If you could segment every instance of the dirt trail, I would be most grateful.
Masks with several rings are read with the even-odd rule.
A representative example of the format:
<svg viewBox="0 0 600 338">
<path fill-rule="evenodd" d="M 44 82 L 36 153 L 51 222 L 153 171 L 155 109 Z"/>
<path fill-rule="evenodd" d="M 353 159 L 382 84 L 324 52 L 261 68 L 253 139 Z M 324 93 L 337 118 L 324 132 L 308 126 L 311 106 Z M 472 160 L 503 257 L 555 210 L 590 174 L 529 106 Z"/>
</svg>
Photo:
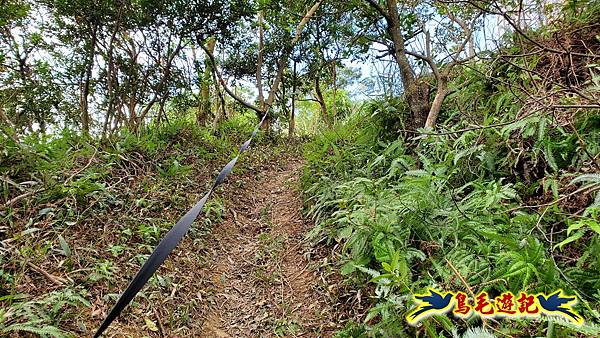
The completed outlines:
<svg viewBox="0 0 600 338">
<path fill-rule="evenodd" d="M 206 277 L 207 291 L 205 295 L 205 320 L 197 337 L 330 337 L 336 328 L 334 310 L 326 295 L 321 278 L 314 271 L 306 256 L 310 249 L 304 238 L 311 225 L 301 215 L 302 202 L 298 190 L 298 179 L 301 173 L 302 161 L 295 159 L 284 159 L 280 163 L 252 176 L 240 187 L 230 187 L 225 202 L 225 207 L 228 213 L 223 223 L 216 226 L 207 240 L 206 264 L 198 274 Z"/>
</svg>

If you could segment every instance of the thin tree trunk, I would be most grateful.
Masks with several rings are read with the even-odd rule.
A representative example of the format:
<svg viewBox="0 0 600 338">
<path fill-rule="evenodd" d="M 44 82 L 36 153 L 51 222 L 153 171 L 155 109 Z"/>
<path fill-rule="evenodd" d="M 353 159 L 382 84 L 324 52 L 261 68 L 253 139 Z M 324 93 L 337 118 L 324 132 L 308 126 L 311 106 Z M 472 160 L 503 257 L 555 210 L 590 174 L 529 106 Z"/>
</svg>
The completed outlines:
<svg viewBox="0 0 600 338">
<path fill-rule="evenodd" d="M 269 109 L 272 105 L 277 91 L 281 82 L 290 54 L 292 51 L 293 47 L 299 40 L 304 27 L 317 10 L 322 2 L 321 0 L 320 0 L 315 2 L 315 3 L 307 12 L 296 28 L 296 32 L 294 37 L 284 52 L 278 63 L 278 71 L 273 83 L 267 99 L 266 104 L 263 110 Z M 270 128 L 271 121 L 271 117 L 267 115 L 267 119 L 265 121 L 265 129 L 268 131 Z"/>
<path fill-rule="evenodd" d="M 278 70 L 275 78 L 269 92 L 269 96 L 265 103 L 264 109 L 259 108 L 241 98 L 228 88 L 223 79 L 221 74 L 218 75 L 219 80 L 225 91 L 233 98 L 244 106 L 253 110 L 258 113 L 263 114 L 269 110 L 272 105 L 275 95 L 279 87 L 290 54 L 299 39 L 304 27 L 317 10 L 322 2 L 319 0 L 310 8 L 296 28 L 296 33 L 289 45 L 283 52 L 278 63 Z M 211 59 L 211 62 L 215 63 L 214 57 L 207 49 L 203 47 Z"/>
<path fill-rule="evenodd" d="M 224 119 L 225 115 L 225 104 L 222 100 L 217 100 L 216 105 L 215 114 L 213 119 L 211 129 L 212 127 L 213 132 L 217 130 L 218 127 L 220 122 Z M 221 96 L 220 91 L 217 95 Z M 215 89 L 218 91 L 221 89 L 217 88 Z"/>
<path fill-rule="evenodd" d="M 395 59 L 399 67 L 402 82 L 405 87 L 411 87 L 415 80 L 415 76 L 404 49 L 404 44 L 405 42 L 401 32 L 401 28 L 397 6 L 397 0 L 387 0 L 386 2 L 388 9 L 388 31 L 392 39 L 394 46 L 394 51 Z"/>
<path fill-rule="evenodd" d="M 159 111 L 157 117 L 157 125 L 160 125 L 161 120 L 161 116 L 166 115 L 166 112 L 165 107 L 169 97 L 168 93 L 164 95 L 159 102 Z"/>
<path fill-rule="evenodd" d="M 154 95 L 150 101 L 142 111 L 139 116 L 139 120 L 135 128 L 136 132 L 145 119 L 150 110 L 157 101 L 159 97 L 160 92 L 164 89 L 165 84 L 169 81 L 171 73 L 171 69 L 172 65 L 174 59 L 183 48 L 181 39 L 177 45 L 170 56 L 169 55 L 166 63 L 164 67 L 164 72 L 162 77 L 159 83 L 156 88 Z"/>
<path fill-rule="evenodd" d="M 424 126 L 427 115 L 429 111 L 429 85 L 424 81 L 416 78 L 408 59 L 404 44 L 405 42 L 401 31 L 401 27 L 397 5 L 397 0 L 386 0 L 386 7 L 381 6 L 377 0 L 367 0 L 367 2 L 385 18 L 387 25 L 387 30 L 391 38 L 394 51 L 393 55 L 399 67 L 401 80 L 404 88 L 404 96 L 412 115 L 411 127 L 416 128 Z"/>
<path fill-rule="evenodd" d="M 261 110 L 265 112 L 269 110 L 272 106 L 275 98 L 275 95 L 279 88 L 280 83 L 281 83 L 289 55 L 286 54 L 279 60 L 278 65 L 278 71 L 275 78 L 270 91 L 268 97 Z M 270 132 L 271 122 L 271 117 L 269 113 L 264 121 L 263 128 L 265 131 Z"/>
<path fill-rule="evenodd" d="M 197 117 L 198 123 L 203 125 L 206 119 L 210 113 L 211 107 L 210 89 L 212 80 L 212 67 L 209 61 L 205 59 L 205 66 L 204 73 L 201 84 L 201 100 L 199 108 L 199 113 Z M 210 52 L 213 53 L 215 48 L 216 42 L 216 38 L 209 38 L 207 42 L 207 47 Z"/>
<path fill-rule="evenodd" d="M 212 128 L 213 132 L 217 130 L 218 125 L 222 118 L 220 114 L 221 108 L 225 114 L 226 107 L 226 103 L 217 79 L 217 75 L 215 67 L 211 67 L 211 71 L 213 80 L 215 84 L 215 89 L 218 99 L 216 103 L 217 107 L 215 110 L 215 115 L 212 124 Z M 206 55 L 211 56 L 212 52 Z M 226 88 L 224 84 L 223 83 L 223 88 Z"/>
<path fill-rule="evenodd" d="M 133 91 L 130 94 L 129 102 L 128 106 L 129 116 L 128 127 L 130 131 L 134 131 L 137 127 L 137 119 L 138 121 L 136 110 L 137 104 L 137 100 Z"/>
<path fill-rule="evenodd" d="M 89 134 L 90 123 L 90 119 L 88 105 L 88 99 L 90 91 L 90 85 L 94 63 L 94 59 L 96 46 L 97 42 L 97 25 L 93 26 L 89 52 L 85 71 L 82 85 L 80 103 L 81 115 L 81 119 L 82 129 L 85 134 Z"/>
<path fill-rule="evenodd" d="M 280 105 L 282 109 L 283 115 L 288 116 L 289 116 L 289 112 L 287 104 L 286 87 L 287 89 L 285 81 L 286 79 L 285 76 L 282 80 L 281 87 L 281 94 L 279 97 L 280 101 Z"/>
<path fill-rule="evenodd" d="M 447 14 L 449 18 L 460 26 L 466 34 L 466 36 L 462 43 L 451 56 L 454 60 L 446 65 L 442 71 L 439 70 L 430 54 L 429 46 L 425 58 L 420 57 L 429 64 L 435 77 L 437 86 L 435 97 L 430 107 L 424 127 L 427 128 L 434 128 L 440 112 L 444 100 L 448 93 L 448 80 L 451 72 L 454 67 L 476 56 L 473 45 L 473 38 L 472 34 L 473 30 L 463 21 L 454 15 L 449 11 Z M 466 49 L 464 48 L 468 48 L 466 58 L 459 61 L 460 54 Z"/>
<path fill-rule="evenodd" d="M 336 61 L 335 58 L 332 64 L 332 72 L 333 92 L 332 113 L 332 117 L 333 121 L 335 121 L 337 117 L 337 68 Z"/>
<path fill-rule="evenodd" d="M 405 98 L 409 106 L 413 116 L 412 125 L 417 128 L 424 126 L 425 120 L 429 111 L 429 95 L 428 84 L 421 80 L 417 80 L 408 60 L 404 44 L 405 42 L 401 32 L 401 27 L 397 5 L 397 0 L 387 0 L 388 14 L 387 23 L 388 21 L 388 31 L 392 39 L 395 51 L 395 58 L 400 70 L 401 79 L 404 87 Z"/>
<path fill-rule="evenodd" d="M 438 117 L 444 100 L 448 92 L 447 80 L 445 77 L 437 80 L 437 87 L 436 94 L 433 101 L 425 123 L 425 128 L 434 128 Z"/>
<path fill-rule="evenodd" d="M 203 126 L 205 123 L 205 116 L 203 115 L 202 92 L 202 70 L 200 67 L 196 50 L 194 43 L 191 47 L 192 56 L 194 67 L 198 81 L 199 89 L 197 97 L 197 105 L 196 118 L 196 122 L 198 126 Z"/>
<path fill-rule="evenodd" d="M 296 92 L 297 70 L 296 66 L 297 64 L 295 60 L 294 59 L 293 70 L 293 75 L 292 80 L 293 78 L 292 86 L 291 109 L 289 115 L 289 120 L 288 135 L 289 139 L 294 137 L 295 129 L 295 106 Z"/>
<path fill-rule="evenodd" d="M 112 127 L 111 133 L 113 133 L 121 126 L 127 126 L 128 120 L 123 110 L 125 107 L 123 102 L 117 106 L 117 108 L 115 112 L 115 117 L 113 120 L 114 125 Z"/>
<path fill-rule="evenodd" d="M 326 104 L 323 97 L 320 86 L 320 78 L 317 76 L 315 79 L 315 91 L 317 100 L 320 106 L 322 117 L 328 128 L 330 129 L 332 128 L 332 124 L 329 116 L 327 110 Z"/>
<path fill-rule="evenodd" d="M 257 63 L 256 76 L 258 95 L 258 107 L 262 110 L 264 110 L 265 106 L 262 79 L 262 68 L 264 60 L 263 61 L 264 41 L 263 18 L 263 12 L 259 10 L 258 15 L 258 44 Z M 262 116 L 258 116 L 259 120 Z"/>
<path fill-rule="evenodd" d="M 256 76 L 258 95 L 258 106 L 261 111 L 265 111 L 266 107 L 266 103 L 264 98 L 262 78 L 262 70 L 264 59 L 263 53 L 264 51 L 264 39 L 263 16 L 263 12 L 259 10 L 258 15 L 258 42 L 257 65 Z M 267 117 L 264 122 L 263 127 L 264 130 L 269 131 L 270 129 L 270 116 Z M 262 113 L 257 113 L 258 120 L 262 118 Z"/>
<path fill-rule="evenodd" d="M 474 44 L 473 37 L 471 37 L 468 43 L 468 57 L 471 58 L 475 56 L 475 49 Z"/>
<path fill-rule="evenodd" d="M 102 138 L 106 138 L 106 134 L 109 130 L 109 124 L 114 108 L 114 103 L 116 95 L 114 86 L 116 76 L 115 71 L 113 50 L 114 44 L 116 38 L 116 34 L 119 29 L 119 26 L 117 26 L 114 31 L 109 42 L 109 45 L 107 53 L 108 63 L 107 86 L 107 90 L 109 98 L 107 106 L 107 110 L 102 130 Z"/>
</svg>

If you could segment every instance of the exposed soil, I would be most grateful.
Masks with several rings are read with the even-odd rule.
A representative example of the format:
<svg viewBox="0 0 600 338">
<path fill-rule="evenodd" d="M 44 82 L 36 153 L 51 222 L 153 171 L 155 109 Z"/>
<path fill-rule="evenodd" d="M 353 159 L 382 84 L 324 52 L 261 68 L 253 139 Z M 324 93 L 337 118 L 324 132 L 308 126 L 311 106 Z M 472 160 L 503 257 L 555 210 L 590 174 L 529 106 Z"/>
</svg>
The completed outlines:
<svg viewBox="0 0 600 338">
<path fill-rule="evenodd" d="M 302 163 L 294 158 L 280 165 L 258 173 L 254 180 L 248 180 L 225 204 L 230 216 L 212 232 L 207 247 L 211 248 L 209 263 L 203 270 L 210 276 L 209 281 L 213 296 L 209 304 L 207 319 L 201 329 L 200 336 L 209 337 L 270 337 L 274 336 L 321 337 L 330 336 L 337 325 L 332 321 L 334 309 L 323 292 L 323 281 L 317 275 L 304 254 L 311 250 L 303 238 L 311 225 L 301 215 L 302 202 L 297 191 L 297 185 Z"/>
<path fill-rule="evenodd" d="M 250 169 L 243 173 L 236 173 L 228 181 L 220 195 L 224 197 L 225 216 L 222 222 L 213 225 L 211 230 L 202 234 L 190 233 L 158 272 L 172 280 L 173 287 L 156 290 L 156 285 L 146 288 L 150 298 L 136 297 L 141 306 L 130 306 L 107 332 L 107 337 L 140 337 L 144 336 L 163 337 L 329 337 L 342 326 L 341 312 L 333 306 L 338 306 L 337 282 L 330 280 L 331 271 L 326 253 L 318 247 L 314 248 L 304 239 L 313 224 L 301 215 L 302 205 L 298 182 L 303 162 L 292 157 L 280 157 L 276 163 L 270 163 L 255 171 Z M 102 309 L 92 309 L 93 316 L 100 320 L 108 309 L 104 302 L 98 301 Z M 188 318 L 182 319 L 182 313 Z"/>
</svg>

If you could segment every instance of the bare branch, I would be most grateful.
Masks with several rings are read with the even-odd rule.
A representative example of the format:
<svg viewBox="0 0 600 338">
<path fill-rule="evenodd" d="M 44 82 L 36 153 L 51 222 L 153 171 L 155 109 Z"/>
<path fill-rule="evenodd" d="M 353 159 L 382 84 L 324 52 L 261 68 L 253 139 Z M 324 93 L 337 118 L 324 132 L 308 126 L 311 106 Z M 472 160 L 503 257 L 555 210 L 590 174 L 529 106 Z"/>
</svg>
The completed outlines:
<svg viewBox="0 0 600 338">
<path fill-rule="evenodd" d="M 546 51 L 558 54 L 570 54 L 583 57 L 591 57 L 596 58 L 600 57 L 600 55 L 593 54 L 589 54 L 574 52 L 564 51 L 552 48 L 544 45 L 533 39 L 522 30 L 510 17 L 506 11 L 504 11 L 495 3 L 496 7 L 498 11 L 497 12 L 481 6 L 474 1 L 469 0 L 465 1 L 455 1 L 454 3 L 466 3 L 484 12 L 491 14 L 502 16 L 509 24 L 515 31 L 518 34 L 523 37 L 531 43 L 540 48 Z M 446 3 L 452 3 L 454 2 L 449 1 Z"/>
<path fill-rule="evenodd" d="M 262 115 L 270 109 L 275 97 L 275 93 L 279 87 L 289 55 L 294 46 L 298 41 L 301 35 L 301 33 L 304 27 L 317 10 L 323 1 L 319 0 L 310 8 L 297 27 L 295 36 L 292 40 L 290 45 L 287 50 L 278 62 L 278 71 L 270 90 L 268 98 L 263 109 L 261 109 L 249 103 L 234 93 L 226 84 L 222 77 L 221 73 L 217 71 L 217 68 L 214 56 L 202 43 L 201 46 L 208 56 L 219 79 L 220 84 L 229 95 L 244 106 Z"/>
<path fill-rule="evenodd" d="M 434 61 L 432 57 L 423 55 L 418 53 L 407 50 L 405 50 L 405 53 L 414 57 L 420 59 L 424 61 L 429 65 L 433 72 L 436 79 L 439 79 L 440 75 L 441 75 L 437 66 Z"/>
<path fill-rule="evenodd" d="M 261 109 L 249 103 L 239 96 L 232 91 L 226 84 L 222 77 L 221 72 L 217 71 L 217 67 L 215 59 L 213 54 L 202 44 L 199 44 L 209 58 L 217 75 L 220 84 L 227 93 L 234 99 L 244 106 L 260 114 L 265 113 Z"/>
<path fill-rule="evenodd" d="M 296 44 L 297 43 L 304 28 L 306 24 L 315 13 L 316 12 L 323 1 L 319 0 L 311 7 L 297 26 L 295 35 L 291 42 L 292 46 Z"/>
</svg>

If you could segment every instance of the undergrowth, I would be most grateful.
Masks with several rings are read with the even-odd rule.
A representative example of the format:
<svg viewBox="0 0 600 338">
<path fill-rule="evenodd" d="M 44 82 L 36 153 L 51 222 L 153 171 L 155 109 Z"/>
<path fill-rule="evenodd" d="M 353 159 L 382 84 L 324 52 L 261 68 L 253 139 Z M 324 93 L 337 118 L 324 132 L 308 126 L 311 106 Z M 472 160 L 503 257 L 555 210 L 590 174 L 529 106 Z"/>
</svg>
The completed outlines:
<svg viewBox="0 0 600 338">
<path fill-rule="evenodd" d="M 253 117 L 240 114 L 223 122 L 216 131 L 198 127 L 187 119 L 176 119 L 159 127 L 153 126 L 137 135 L 124 130 L 110 139 L 98 140 L 79 136 L 68 130 L 52 137 L 31 134 L 19 144 L 7 138 L 0 140 L 0 300 L 0 336 L 21 336 L 27 333 L 45 337 L 67 337 L 89 335 L 104 314 L 99 309 L 111 304 L 160 239 L 211 184 L 221 165 L 227 162 L 251 133 L 256 122 Z M 161 297 L 165 290 L 172 289 L 180 276 L 168 263 L 149 283 L 153 288 L 141 293 L 130 311 L 135 311 L 143 303 L 151 303 L 150 308 L 161 309 L 165 303 L 175 304 L 177 308 L 165 325 L 182 330 L 186 325 L 187 302 L 176 297 Z M 225 212 L 222 199 L 216 193 L 204 209 L 204 217 L 191 229 L 188 241 L 202 248 L 202 239 L 214 223 L 220 222 Z M 250 156 L 258 157 L 258 162 L 264 162 L 266 154 L 251 152 Z M 240 161 L 237 172 L 244 172 L 247 161 Z M 149 324 L 145 314 L 139 327 Z M 259 138 L 258 143 L 272 141 Z M 155 300 L 161 294 L 160 303 Z"/>
<path fill-rule="evenodd" d="M 359 113 L 318 136 L 304 148 L 308 163 L 302 180 L 307 212 L 317 223 L 309 236 L 317 243 L 336 245 L 341 272 L 350 288 L 360 288 L 370 305 L 368 313 L 353 319 L 337 337 L 395 337 L 426 336 L 430 337 L 535 336 L 562 337 L 577 335 L 596 336 L 600 335 L 600 194 L 599 155 L 600 151 L 600 117 L 598 109 L 563 110 L 558 113 L 519 98 L 528 96 L 522 91 L 544 85 L 545 79 L 528 76 L 516 64 L 521 60 L 485 62 L 480 60 L 472 63 L 452 80 L 451 87 L 455 91 L 449 96 L 441 116 L 445 120 L 433 134 L 405 134 L 402 119 L 409 113 L 402 100 L 386 98 L 372 101 Z M 491 299 L 505 292 L 551 293 L 559 288 L 578 297 L 577 309 L 586 319 L 581 327 L 550 317 L 533 320 L 503 320 L 483 323 L 477 316 L 462 321 L 452 316 L 433 316 L 414 327 L 406 323 L 405 316 L 414 306 L 411 295 L 425 292 L 430 287 L 450 291 L 487 292 Z M 598 78 L 593 72 L 580 90 L 597 95 L 599 89 Z"/>
</svg>

